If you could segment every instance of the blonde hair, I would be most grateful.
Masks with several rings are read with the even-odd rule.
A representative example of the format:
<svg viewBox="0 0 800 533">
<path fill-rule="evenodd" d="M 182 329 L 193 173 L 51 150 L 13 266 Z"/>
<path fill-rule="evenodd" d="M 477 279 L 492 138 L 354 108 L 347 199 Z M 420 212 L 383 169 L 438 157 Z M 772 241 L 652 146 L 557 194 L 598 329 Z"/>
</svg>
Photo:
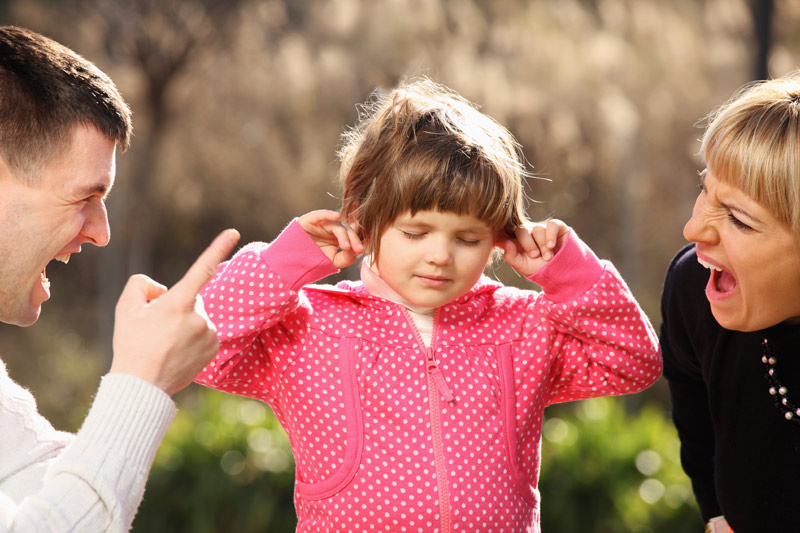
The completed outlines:
<svg viewBox="0 0 800 533">
<path fill-rule="evenodd" d="M 731 99 L 708 116 L 709 124 L 702 139 L 701 150 L 707 168 L 720 180 L 740 189 L 757 202 L 771 210 L 778 220 L 787 225 L 794 237 L 796 248 L 800 251 L 800 70 L 782 78 L 749 84 L 737 91 Z"/>
<path fill-rule="evenodd" d="M 412 215 L 420 210 L 435 210 L 475 216 L 497 233 L 504 231 L 510 234 L 526 220 L 522 179 L 527 175 L 520 147 L 508 130 L 481 112 L 472 104 L 451 90 L 428 79 L 418 79 L 404 82 L 387 94 L 376 90 L 362 107 L 357 125 L 342 135 L 340 181 L 343 189 L 342 220 L 352 223 L 369 252 L 377 256 L 380 238 L 384 231 L 398 216 L 410 211 Z"/>
</svg>

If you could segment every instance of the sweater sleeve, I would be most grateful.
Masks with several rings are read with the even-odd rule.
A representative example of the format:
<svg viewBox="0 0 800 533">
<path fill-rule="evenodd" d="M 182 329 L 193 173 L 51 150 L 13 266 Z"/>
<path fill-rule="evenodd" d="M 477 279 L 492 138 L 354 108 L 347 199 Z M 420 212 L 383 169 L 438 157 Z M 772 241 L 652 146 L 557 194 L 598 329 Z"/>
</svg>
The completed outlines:
<svg viewBox="0 0 800 533">
<path fill-rule="evenodd" d="M 717 499 L 714 478 L 714 458 L 715 440 L 708 399 L 708 394 L 699 359 L 691 339 L 698 337 L 691 332 L 706 325 L 698 310 L 707 306 L 703 294 L 703 284 L 708 274 L 697 264 L 693 246 L 687 246 L 676 255 L 669 267 L 663 287 L 661 305 L 662 309 L 661 342 L 664 372 L 668 384 L 672 405 L 672 415 L 681 443 L 681 460 L 683 468 L 692 481 L 693 489 L 704 520 L 722 514 Z"/>
<path fill-rule="evenodd" d="M 198 375 L 196 382 L 223 391 L 251 396 L 266 401 L 270 399 L 270 383 L 288 362 L 275 360 L 277 347 L 288 347 L 289 352 L 297 347 L 309 309 L 301 290 L 303 286 L 339 271 L 298 223 L 295 219 L 271 244 L 251 243 L 243 248 L 229 261 L 219 267 L 217 275 L 205 286 L 201 292 L 208 315 L 216 327 L 220 345 L 217 357 Z M 248 387 L 252 379 L 261 384 L 257 387 Z M 238 367 L 247 365 L 247 371 L 238 372 Z"/>
<path fill-rule="evenodd" d="M 135 377 L 121 374 L 109 374 L 103 378 L 92 406 L 80 430 L 70 443 L 37 463 L 19 462 L 14 477 L 30 483 L 31 493 L 23 494 L 18 483 L 12 494 L 4 491 L 4 483 L 0 483 L 0 527 L 4 531 L 46 531 L 125 532 L 129 530 L 142 498 L 149 470 L 158 447 L 175 414 L 175 405 L 168 395 L 156 387 Z M 21 431 L 30 432 L 52 427 L 36 411 L 34 402 L 30 400 L 24 410 L 4 408 L 0 425 L 14 427 L 30 421 Z M 24 476 L 25 469 L 34 470 L 45 464 L 44 476 Z M 3 383 L 3 398 L 7 397 L 10 388 L 23 389 L 9 380 Z M 53 434 L 44 430 L 41 435 L 33 434 L 33 440 L 49 440 Z M 14 457 L 3 457 L 3 462 L 15 461 Z M 12 389 L 11 394 L 20 397 Z"/>
<path fill-rule="evenodd" d="M 542 343 L 550 358 L 549 375 L 549 404 L 599 396 L 627 394 L 640 391 L 652 385 L 660 376 L 662 368 L 657 336 L 653 327 L 622 278 L 610 262 L 601 260 L 571 231 L 566 243 L 550 262 L 530 279 L 542 287 L 543 293 L 535 300 L 533 312 L 536 342 Z"/>
</svg>

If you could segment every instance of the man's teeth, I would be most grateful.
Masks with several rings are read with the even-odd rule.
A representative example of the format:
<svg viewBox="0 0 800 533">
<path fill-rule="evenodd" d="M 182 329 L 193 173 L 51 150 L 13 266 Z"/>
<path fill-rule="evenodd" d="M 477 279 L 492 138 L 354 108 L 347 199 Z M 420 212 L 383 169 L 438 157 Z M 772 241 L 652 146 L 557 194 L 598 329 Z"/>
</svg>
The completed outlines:
<svg viewBox="0 0 800 533">
<path fill-rule="evenodd" d="M 715 270 L 721 273 L 722 269 L 722 268 L 716 266 L 703 260 L 698 257 L 698 261 L 701 265 L 707 269 Z"/>
<path fill-rule="evenodd" d="M 55 260 L 59 261 L 65 264 L 67 264 L 70 258 L 70 254 L 66 254 L 59 256 L 55 257 Z"/>
</svg>

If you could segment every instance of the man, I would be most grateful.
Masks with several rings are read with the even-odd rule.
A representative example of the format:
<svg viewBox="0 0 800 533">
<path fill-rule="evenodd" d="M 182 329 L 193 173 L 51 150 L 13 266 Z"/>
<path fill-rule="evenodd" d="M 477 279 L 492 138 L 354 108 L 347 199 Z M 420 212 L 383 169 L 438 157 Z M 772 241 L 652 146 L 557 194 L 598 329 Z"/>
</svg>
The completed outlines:
<svg viewBox="0 0 800 533">
<path fill-rule="evenodd" d="M 239 233 L 229 229 L 220 235 L 171 290 L 142 275 L 131 277 L 117 304 L 111 370 L 102 380 L 91 409 L 77 435 L 58 432 L 36 411 L 35 401 L 29 392 L 12 381 L 0 360 L 0 531 L 128 531 L 139 504 L 153 456 L 176 411 L 170 396 L 188 385 L 217 352 L 216 335 L 196 294 L 236 244 Z M 105 247 L 111 235 L 104 201 L 115 180 L 115 147 L 128 148 L 131 132 L 130 111 L 111 80 L 92 64 L 66 48 L 38 34 L 16 27 L 0 27 L 0 321 L 23 326 L 34 324 L 51 291 L 45 268 L 53 258 L 65 262 L 86 243 Z"/>
</svg>

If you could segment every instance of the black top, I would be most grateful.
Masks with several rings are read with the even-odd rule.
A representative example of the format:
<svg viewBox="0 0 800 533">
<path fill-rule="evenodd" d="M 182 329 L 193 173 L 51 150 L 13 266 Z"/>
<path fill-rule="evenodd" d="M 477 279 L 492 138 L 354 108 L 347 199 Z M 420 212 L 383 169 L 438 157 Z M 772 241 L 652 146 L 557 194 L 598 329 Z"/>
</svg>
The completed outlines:
<svg viewBox="0 0 800 533">
<path fill-rule="evenodd" d="M 770 386 L 765 378 L 766 368 L 762 361 L 762 339 L 766 337 L 776 360 L 775 375 L 788 390 L 787 397 L 800 406 L 800 326 L 777 325 L 762 331 L 748 333 L 723 329 L 714 319 L 704 292 L 710 272 L 698 264 L 693 244 L 678 252 L 668 270 L 662 294 L 661 344 L 664 362 L 664 375 L 668 382 L 673 406 L 673 417 L 681 442 L 681 458 L 684 469 L 691 479 L 704 520 L 723 513 L 735 533 L 800 532 L 800 423 L 787 420 L 769 392 Z"/>
</svg>

